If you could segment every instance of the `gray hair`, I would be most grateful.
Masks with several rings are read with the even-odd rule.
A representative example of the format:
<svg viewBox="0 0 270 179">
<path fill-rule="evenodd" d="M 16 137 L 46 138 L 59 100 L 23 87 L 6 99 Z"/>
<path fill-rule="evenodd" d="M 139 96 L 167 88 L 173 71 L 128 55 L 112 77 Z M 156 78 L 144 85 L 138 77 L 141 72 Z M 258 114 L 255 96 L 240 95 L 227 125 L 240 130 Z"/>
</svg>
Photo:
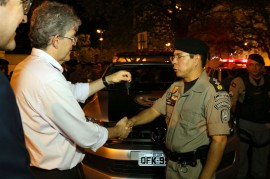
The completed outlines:
<svg viewBox="0 0 270 179">
<path fill-rule="evenodd" d="M 45 1 L 38 7 L 34 10 L 31 18 L 30 25 L 30 31 L 29 36 L 31 43 L 32 47 L 37 48 L 43 49 L 47 47 L 49 43 L 51 37 L 57 35 L 63 36 L 67 33 L 66 32 L 74 28 L 77 31 L 80 25 L 81 25 L 81 21 L 77 16 L 72 8 L 68 5 L 55 2 Z"/>
<path fill-rule="evenodd" d="M 9 0 L 0 0 L 0 6 L 5 6 Z"/>
</svg>

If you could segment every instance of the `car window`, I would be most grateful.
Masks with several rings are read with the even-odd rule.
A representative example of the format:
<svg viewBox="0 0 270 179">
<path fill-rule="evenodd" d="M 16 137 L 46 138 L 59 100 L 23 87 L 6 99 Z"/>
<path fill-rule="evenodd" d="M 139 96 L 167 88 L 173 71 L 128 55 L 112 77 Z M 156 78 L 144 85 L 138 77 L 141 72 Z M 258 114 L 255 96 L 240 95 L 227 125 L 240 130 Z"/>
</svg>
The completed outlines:
<svg viewBox="0 0 270 179">
<path fill-rule="evenodd" d="M 166 52 L 168 53 L 163 53 L 156 55 L 158 54 L 136 54 L 138 55 L 132 54 L 120 54 L 113 57 L 113 61 L 114 63 L 119 62 L 133 62 L 131 63 L 138 62 L 170 62 L 169 58 L 173 55 L 172 54 L 171 52 Z"/>
<path fill-rule="evenodd" d="M 176 79 L 176 77 L 172 67 L 172 65 L 165 64 L 161 65 L 149 65 L 143 64 L 145 65 L 126 65 L 114 66 L 110 67 L 105 75 L 106 76 L 111 74 L 120 70 L 125 70 L 129 71 L 132 75 L 131 89 L 132 88 L 151 89 L 156 89 L 163 90 L 168 88 L 170 84 L 172 84 Z M 117 84 L 113 85 L 109 88 L 111 89 L 116 89 L 123 88 L 124 83 L 119 83 Z"/>
</svg>

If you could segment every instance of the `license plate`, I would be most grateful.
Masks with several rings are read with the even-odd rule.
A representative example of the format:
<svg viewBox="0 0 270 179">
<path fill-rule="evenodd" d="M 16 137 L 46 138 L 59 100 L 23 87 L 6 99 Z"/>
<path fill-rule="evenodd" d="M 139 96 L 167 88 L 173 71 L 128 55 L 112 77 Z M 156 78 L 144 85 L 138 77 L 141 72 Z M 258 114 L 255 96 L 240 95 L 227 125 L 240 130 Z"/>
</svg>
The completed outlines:
<svg viewBox="0 0 270 179">
<path fill-rule="evenodd" d="M 162 152 L 140 152 L 138 155 L 138 162 L 139 166 L 166 166 L 166 162 L 164 153 Z"/>
</svg>

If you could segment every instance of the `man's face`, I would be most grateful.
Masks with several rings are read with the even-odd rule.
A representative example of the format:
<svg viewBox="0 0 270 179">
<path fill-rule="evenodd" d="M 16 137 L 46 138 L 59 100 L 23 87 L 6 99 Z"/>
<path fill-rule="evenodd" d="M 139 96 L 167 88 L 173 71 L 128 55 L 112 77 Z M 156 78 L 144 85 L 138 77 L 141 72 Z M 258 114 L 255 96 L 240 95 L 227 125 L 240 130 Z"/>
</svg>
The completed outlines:
<svg viewBox="0 0 270 179">
<path fill-rule="evenodd" d="M 19 24 L 23 22 L 24 19 L 25 23 L 27 21 L 27 17 L 24 15 L 23 10 L 22 2 L 19 0 L 8 0 L 7 4 L 5 5 L 0 6 L 0 50 L 8 51 L 13 50 L 16 46 L 15 38 L 16 32 L 15 32 Z"/>
<path fill-rule="evenodd" d="M 248 59 L 247 64 L 247 69 L 250 75 L 254 77 L 254 78 L 259 77 L 263 74 L 263 68 L 264 66 L 256 61 L 252 60 L 253 59 Z"/>
<path fill-rule="evenodd" d="M 61 64 L 65 62 L 70 60 L 70 56 L 72 49 L 73 46 L 75 46 L 77 41 L 75 36 L 76 32 L 74 29 L 70 29 L 63 37 L 59 37 L 59 43 L 58 58 L 60 59 L 56 60 Z"/>
<path fill-rule="evenodd" d="M 174 53 L 174 59 L 172 61 L 173 67 L 177 77 L 186 78 L 188 78 L 194 69 L 195 65 L 195 59 L 190 57 L 190 54 L 179 50 L 175 50 Z"/>
</svg>

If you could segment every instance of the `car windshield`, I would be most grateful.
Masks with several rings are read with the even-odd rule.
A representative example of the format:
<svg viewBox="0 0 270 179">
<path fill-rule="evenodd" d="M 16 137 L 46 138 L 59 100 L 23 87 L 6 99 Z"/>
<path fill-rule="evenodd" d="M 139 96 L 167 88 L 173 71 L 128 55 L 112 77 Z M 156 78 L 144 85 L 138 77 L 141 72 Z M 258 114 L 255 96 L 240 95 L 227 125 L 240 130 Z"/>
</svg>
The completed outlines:
<svg viewBox="0 0 270 179">
<path fill-rule="evenodd" d="M 170 84 L 172 84 L 176 79 L 175 74 L 173 70 L 172 65 L 168 64 L 159 64 L 161 65 L 154 64 L 150 64 L 138 65 L 140 64 L 132 65 L 127 64 L 125 65 L 122 64 L 118 66 L 117 65 L 110 68 L 105 75 L 106 76 L 111 74 L 120 70 L 125 70 L 129 71 L 132 75 L 132 79 L 131 86 L 132 89 L 136 89 L 149 90 L 153 89 L 158 90 L 164 90 L 168 88 Z M 117 83 L 119 84 L 111 85 L 110 89 L 123 89 L 124 83 Z"/>
<path fill-rule="evenodd" d="M 136 63 L 143 62 L 170 62 L 169 57 L 173 55 L 172 54 L 171 52 L 165 52 L 163 53 L 121 53 L 117 55 L 113 58 L 113 62 L 121 62 L 119 63 L 128 62 Z"/>
</svg>

